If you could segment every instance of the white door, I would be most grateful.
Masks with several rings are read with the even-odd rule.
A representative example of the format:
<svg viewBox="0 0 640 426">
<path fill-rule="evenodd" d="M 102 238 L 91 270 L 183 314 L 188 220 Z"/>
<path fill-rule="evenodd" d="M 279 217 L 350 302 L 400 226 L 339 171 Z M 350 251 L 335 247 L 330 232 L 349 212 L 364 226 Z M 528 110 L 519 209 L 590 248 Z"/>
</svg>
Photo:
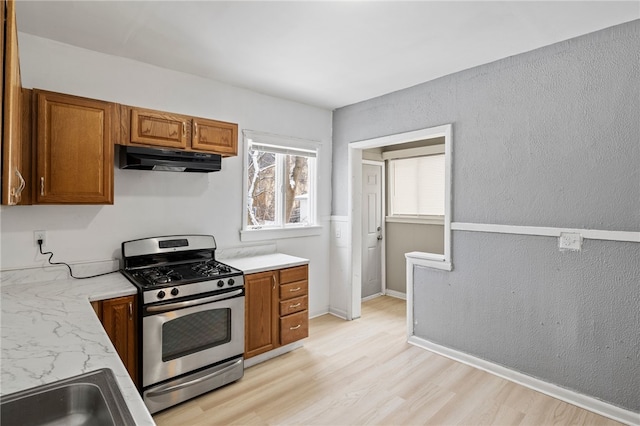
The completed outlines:
<svg viewBox="0 0 640 426">
<path fill-rule="evenodd" d="M 383 163 L 363 163 L 362 168 L 362 182 L 363 186 L 362 197 L 362 243 L 363 248 L 362 257 L 362 290 L 361 298 L 365 298 L 382 293 L 383 254 L 382 249 L 383 244 L 382 237 L 382 189 Z"/>
</svg>

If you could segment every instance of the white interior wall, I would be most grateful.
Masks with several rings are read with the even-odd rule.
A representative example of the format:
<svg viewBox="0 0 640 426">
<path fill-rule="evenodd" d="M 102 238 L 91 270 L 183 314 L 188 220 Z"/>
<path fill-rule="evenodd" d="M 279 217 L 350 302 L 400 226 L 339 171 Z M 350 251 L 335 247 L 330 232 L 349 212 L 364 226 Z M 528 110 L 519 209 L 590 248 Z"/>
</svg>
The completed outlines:
<svg viewBox="0 0 640 426">
<path fill-rule="evenodd" d="M 115 169 L 115 203 L 110 206 L 4 206 L 0 208 L 2 237 L 1 268 L 7 269 L 45 265 L 45 257 L 38 255 L 33 240 L 33 230 L 47 230 L 47 248 L 55 253 L 54 261 L 77 262 L 106 260 L 120 257 L 119 249 L 122 241 L 150 236 L 186 233 L 201 233 L 215 235 L 219 249 L 242 246 L 239 237 L 243 211 L 242 181 L 243 165 L 242 129 L 249 129 L 319 141 L 321 145 L 319 164 L 318 193 L 318 218 L 323 228 L 321 236 L 296 238 L 276 241 L 278 251 L 310 259 L 310 312 L 312 316 L 329 310 L 329 248 L 331 193 L 331 147 L 332 115 L 331 111 L 268 96 L 191 75 L 163 69 L 132 60 L 103 54 L 20 33 L 19 43 L 23 87 L 38 88 L 131 105 L 239 123 L 239 156 L 223 159 L 222 172 L 206 174 L 189 174 L 123 170 Z"/>
</svg>

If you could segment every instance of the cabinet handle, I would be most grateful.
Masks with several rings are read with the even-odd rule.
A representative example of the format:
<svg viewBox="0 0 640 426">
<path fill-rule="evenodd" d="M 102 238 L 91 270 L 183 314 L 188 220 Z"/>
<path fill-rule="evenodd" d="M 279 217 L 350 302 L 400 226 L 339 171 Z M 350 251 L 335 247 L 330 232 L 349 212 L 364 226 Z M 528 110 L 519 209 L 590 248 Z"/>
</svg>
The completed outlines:
<svg viewBox="0 0 640 426">
<path fill-rule="evenodd" d="M 24 189 L 26 185 L 25 181 L 22 176 L 19 170 L 17 169 L 16 168 L 15 173 L 20 181 L 20 183 L 17 189 L 15 188 L 12 189 L 11 194 L 13 197 L 13 203 L 11 204 L 16 204 L 20 201 L 21 197 L 21 194 Z"/>
<path fill-rule="evenodd" d="M 302 303 L 297 303 L 293 305 L 290 305 L 290 308 L 296 308 L 302 305 L 300 304 Z"/>
<path fill-rule="evenodd" d="M 183 121 L 182 123 L 183 131 L 183 137 L 186 137 L 186 122 Z"/>
<path fill-rule="evenodd" d="M 133 309 L 132 302 L 129 302 L 128 306 L 129 310 L 129 319 L 132 320 L 133 318 Z"/>
<path fill-rule="evenodd" d="M 296 326 L 288 328 L 291 330 L 295 330 L 301 327 L 301 324 L 299 324 Z"/>
<path fill-rule="evenodd" d="M 272 279 L 273 287 L 271 288 L 275 289 L 276 287 L 276 282 L 275 275 L 272 275 Z"/>
<path fill-rule="evenodd" d="M 43 196 L 44 196 L 44 177 L 41 177 L 41 186 L 40 184 L 41 188 L 40 188 L 41 190 L 40 195 Z"/>
<path fill-rule="evenodd" d="M 194 123 L 194 139 L 197 139 L 198 127 L 197 123 Z"/>
<path fill-rule="evenodd" d="M 298 288 L 290 289 L 289 288 L 289 292 L 295 292 L 301 290 L 301 287 L 296 287 Z"/>
</svg>

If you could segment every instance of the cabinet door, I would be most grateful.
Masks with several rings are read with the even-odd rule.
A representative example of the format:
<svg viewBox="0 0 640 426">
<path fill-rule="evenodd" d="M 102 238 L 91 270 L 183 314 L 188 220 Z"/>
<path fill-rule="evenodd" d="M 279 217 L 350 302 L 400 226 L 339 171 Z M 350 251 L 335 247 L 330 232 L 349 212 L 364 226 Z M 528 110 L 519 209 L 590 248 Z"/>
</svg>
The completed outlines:
<svg viewBox="0 0 640 426">
<path fill-rule="evenodd" d="M 238 127 L 237 124 L 197 118 L 193 118 L 193 129 L 192 148 L 196 150 L 209 151 L 226 156 L 233 156 L 237 155 L 237 146 L 238 138 L 237 131 Z"/>
<path fill-rule="evenodd" d="M 36 136 L 37 140 L 36 197 L 36 203 L 69 204 L 113 204 L 113 120 L 115 104 L 106 102 L 50 92 L 34 91 L 36 98 L 36 113 L 37 121 Z"/>
<path fill-rule="evenodd" d="M 276 348 L 278 344 L 279 319 L 278 310 L 278 292 L 277 271 L 245 275 L 245 358 L 249 358 Z"/>
<path fill-rule="evenodd" d="M 187 148 L 188 134 L 188 128 L 189 120 L 183 116 L 156 111 L 147 110 L 136 108 L 131 108 L 131 115 L 130 138 L 131 143 L 150 145 L 172 148 L 183 149 Z"/>
<path fill-rule="evenodd" d="M 18 52 L 15 1 L 6 2 L 2 0 L 2 21 L 5 26 L 2 39 L 3 65 L 0 83 L 3 87 L 2 97 L 3 107 L 3 115 L 1 116 L 2 128 L 2 204 L 13 205 L 20 203 L 22 193 L 25 189 L 28 177 L 23 166 L 23 146 L 21 132 L 21 119 L 22 107 L 21 82 Z"/>
<path fill-rule="evenodd" d="M 103 326 L 130 375 L 134 382 L 137 382 L 137 363 L 136 314 L 137 312 L 135 300 L 135 296 L 124 297 L 106 300 L 102 302 L 101 310 Z"/>
</svg>

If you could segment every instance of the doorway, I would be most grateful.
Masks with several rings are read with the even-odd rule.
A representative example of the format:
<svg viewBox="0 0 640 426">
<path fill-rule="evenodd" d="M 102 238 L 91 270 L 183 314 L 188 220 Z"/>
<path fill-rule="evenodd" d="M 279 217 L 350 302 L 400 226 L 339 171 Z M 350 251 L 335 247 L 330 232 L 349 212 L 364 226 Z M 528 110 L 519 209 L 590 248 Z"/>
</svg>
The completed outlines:
<svg viewBox="0 0 640 426">
<path fill-rule="evenodd" d="M 444 254 L 428 254 L 429 258 L 437 261 L 450 262 L 451 244 L 450 238 L 451 228 L 451 202 L 452 125 L 448 124 L 440 126 L 349 143 L 348 168 L 350 178 L 348 187 L 349 217 L 351 244 L 350 280 L 347 284 L 349 290 L 346 316 L 349 321 L 361 317 L 361 308 L 363 279 L 364 275 L 363 271 L 364 243 L 362 217 L 363 219 L 363 160 L 362 151 L 365 149 L 402 144 L 440 137 L 444 137 L 445 163 L 445 202 L 444 227 Z M 408 312 L 413 306 L 407 306 Z"/>
<path fill-rule="evenodd" d="M 361 297 L 362 301 L 384 294 L 385 267 L 384 244 L 383 240 L 384 230 L 384 185 L 385 167 L 384 162 L 363 160 L 362 169 L 362 242 L 362 277 Z"/>
</svg>

